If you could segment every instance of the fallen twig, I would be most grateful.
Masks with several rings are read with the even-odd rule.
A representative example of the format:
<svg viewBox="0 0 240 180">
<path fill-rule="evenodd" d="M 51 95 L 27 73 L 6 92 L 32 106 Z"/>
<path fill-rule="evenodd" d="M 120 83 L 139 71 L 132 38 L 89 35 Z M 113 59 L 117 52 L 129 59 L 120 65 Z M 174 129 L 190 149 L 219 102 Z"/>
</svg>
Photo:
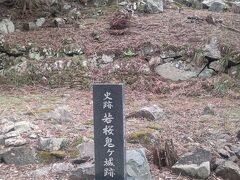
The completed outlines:
<svg viewBox="0 0 240 180">
<path fill-rule="evenodd" d="M 235 32 L 240 33 L 240 31 L 234 28 L 230 27 L 229 27 L 223 24 L 221 24 L 221 26 L 227 29 Z"/>
</svg>

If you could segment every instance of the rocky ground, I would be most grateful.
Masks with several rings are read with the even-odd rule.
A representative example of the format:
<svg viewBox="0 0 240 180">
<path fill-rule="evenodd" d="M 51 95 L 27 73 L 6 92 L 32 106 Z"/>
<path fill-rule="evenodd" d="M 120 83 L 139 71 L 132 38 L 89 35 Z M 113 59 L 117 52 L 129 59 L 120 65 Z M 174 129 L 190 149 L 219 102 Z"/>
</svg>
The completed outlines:
<svg viewBox="0 0 240 180">
<path fill-rule="evenodd" d="M 129 176 L 146 180 L 150 179 L 150 173 L 153 180 L 182 179 L 223 179 L 238 180 L 240 176 L 240 80 L 240 69 L 238 64 L 240 60 L 240 16 L 237 2 L 219 3 L 211 4 L 193 1 L 190 8 L 185 6 L 187 2 L 180 1 L 155 4 L 155 8 L 142 6 L 138 4 L 134 14 L 131 18 L 125 14 L 114 14 L 119 7 L 86 7 L 70 1 L 64 4 L 64 11 L 60 13 L 44 11 L 37 11 L 32 15 L 18 16 L 21 10 L 17 8 L 9 9 L 1 5 L 2 19 L 0 24 L 0 179 L 93 179 L 93 136 L 92 83 L 99 82 L 124 83 L 126 124 L 127 170 Z M 214 58 L 213 62 L 198 77 L 197 75 L 209 60 L 206 58 Z M 174 149 L 167 149 L 166 142 L 173 142 Z M 11 13 L 11 20 L 5 19 Z M 124 28 L 116 29 L 113 25 Z"/>
</svg>

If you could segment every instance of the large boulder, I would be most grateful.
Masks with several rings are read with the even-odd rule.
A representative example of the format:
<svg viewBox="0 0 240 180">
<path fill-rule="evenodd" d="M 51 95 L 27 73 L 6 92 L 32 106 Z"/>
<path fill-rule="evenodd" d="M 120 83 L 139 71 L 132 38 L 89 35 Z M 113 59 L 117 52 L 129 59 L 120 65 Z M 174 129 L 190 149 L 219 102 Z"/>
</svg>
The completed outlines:
<svg viewBox="0 0 240 180">
<path fill-rule="evenodd" d="M 146 157 L 144 149 L 136 149 L 132 150 L 128 150 L 126 154 L 126 166 L 127 176 L 127 180 L 151 180 L 150 168 Z"/>
<path fill-rule="evenodd" d="M 37 162 L 36 155 L 35 151 L 29 147 L 23 146 L 21 147 L 16 147 L 6 150 L 3 152 L 0 151 L 0 158 L 3 162 L 4 163 L 8 164 L 23 165 L 35 163 Z"/>
<path fill-rule="evenodd" d="M 228 6 L 225 2 L 224 0 L 204 0 L 202 3 L 204 8 L 207 8 L 211 11 L 220 12 L 218 11 L 223 11 L 223 10 L 228 8 Z"/>
<path fill-rule="evenodd" d="M 172 167 L 173 172 L 180 174 L 189 176 L 193 178 L 206 179 L 210 174 L 210 167 L 211 155 L 209 151 L 202 149 L 196 149 L 194 152 L 185 154 L 178 162 L 173 166 Z"/>
<path fill-rule="evenodd" d="M 225 3 L 219 2 L 213 2 L 209 8 L 210 11 L 217 12 L 221 12 L 225 9 L 227 9 L 227 5 Z"/>
<path fill-rule="evenodd" d="M 171 63 L 166 63 L 161 65 L 160 65 L 155 68 L 155 72 L 159 75 L 166 79 L 169 79 L 173 81 L 186 80 L 187 80 L 193 77 L 196 77 L 197 73 L 196 72 L 183 70 L 176 67 Z"/>
<path fill-rule="evenodd" d="M 239 166 L 235 163 L 231 161 L 226 161 L 222 163 L 217 167 L 216 171 L 216 175 L 222 177 L 223 179 L 232 180 L 239 180 L 240 178 L 240 170 Z"/>
<path fill-rule="evenodd" d="M 8 19 L 2 19 L 4 20 L 0 21 L 0 34 L 6 34 L 11 33 L 15 31 L 15 27 L 12 21 Z"/>
</svg>

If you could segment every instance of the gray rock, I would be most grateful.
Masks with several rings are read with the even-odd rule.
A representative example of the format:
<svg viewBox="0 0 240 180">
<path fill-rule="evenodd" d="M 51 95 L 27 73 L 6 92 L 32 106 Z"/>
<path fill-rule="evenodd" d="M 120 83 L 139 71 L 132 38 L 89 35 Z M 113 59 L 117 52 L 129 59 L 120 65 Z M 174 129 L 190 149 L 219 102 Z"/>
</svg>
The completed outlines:
<svg viewBox="0 0 240 180">
<path fill-rule="evenodd" d="M 202 5 L 200 0 L 174 0 L 174 1 L 184 5 L 188 7 L 190 7 L 198 9 L 202 9 Z"/>
<path fill-rule="evenodd" d="M 14 129 L 14 122 L 11 121 L 6 119 L 3 119 L 0 124 L 0 128 L 1 126 L 0 130 L 0 134 L 4 134 Z"/>
<path fill-rule="evenodd" d="M 94 180 L 95 174 L 95 168 L 94 164 L 93 164 L 89 162 L 82 164 L 79 166 L 78 166 L 76 170 L 72 172 L 69 178 L 69 180 Z"/>
<path fill-rule="evenodd" d="M 72 120 L 73 118 L 70 112 L 69 111 L 67 106 L 60 106 L 56 108 L 51 112 L 44 115 L 48 119 L 54 120 L 60 123 L 68 122 Z"/>
<path fill-rule="evenodd" d="M 221 57 L 221 53 L 219 49 L 218 41 L 216 37 L 213 37 L 210 41 L 210 43 L 205 45 L 204 50 L 203 48 L 204 52 L 204 56 L 207 56 L 213 58 L 220 59 Z"/>
<path fill-rule="evenodd" d="M 197 73 L 196 72 L 183 70 L 176 68 L 173 64 L 169 63 L 165 63 L 165 64 L 160 65 L 155 68 L 155 71 L 156 73 L 164 78 L 172 80 L 172 81 L 187 80 L 191 78 L 196 77 Z"/>
<path fill-rule="evenodd" d="M 68 143 L 68 141 L 64 138 L 40 138 L 39 145 L 39 149 L 46 151 L 57 151 L 66 147 Z"/>
<path fill-rule="evenodd" d="M 172 169 L 174 173 L 185 175 L 195 178 L 205 179 L 206 178 L 210 175 L 210 167 L 211 155 L 209 151 L 202 149 L 197 149 L 192 153 L 188 153 L 184 155 L 183 156 L 173 167 L 172 165 Z"/>
<path fill-rule="evenodd" d="M 219 151 L 218 152 L 221 157 L 226 158 L 226 159 L 230 157 L 230 153 L 226 150 L 222 148 L 217 150 Z"/>
<path fill-rule="evenodd" d="M 206 105 L 208 106 L 204 107 L 203 114 L 206 115 L 214 115 L 215 114 L 213 109 L 211 105 Z"/>
<path fill-rule="evenodd" d="M 151 56 L 155 53 L 155 48 L 153 44 L 148 42 L 146 43 L 144 43 L 141 48 L 141 53 L 145 59 L 149 60 L 150 58 L 151 60 Z"/>
<path fill-rule="evenodd" d="M 127 180 L 150 180 L 151 178 L 150 172 L 150 168 L 145 155 L 144 149 L 137 149 L 133 150 L 127 150 L 126 155 L 126 162 L 127 176 Z M 94 180 L 95 172 L 94 164 L 90 162 L 86 162 L 86 163 L 81 164 L 73 171 L 72 172 L 69 178 L 71 180 Z"/>
<path fill-rule="evenodd" d="M 103 54 L 102 57 L 102 62 L 103 64 L 107 64 L 113 62 L 115 55 L 114 54 L 112 55 Z"/>
<path fill-rule="evenodd" d="M 206 8 L 210 8 L 212 5 L 213 4 L 217 2 L 217 3 L 221 4 L 225 7 L 227 8 L 227 6 L 224 0 L 206 0 L 202 1 L 203 6 Z"/>
<path fill-rule="evenodd" d="M 42 17 L 42 18 L 37 19 L 36 22 L 36 26 L 39 27 L 40 27 L 45 23 L 46 19 Z"/>
<path fill-rule="evenodd" d="M 235 153 L 235 154 L 240 151 L 240 144 L 233 144 L 235 145 L 230 145 L 230 147 L 231 151 Z"/>
<path fill-rule="evenodd" d="M 211 63 L 209 67 L 214 69 L 215 70 L 219 72 L 223 72 L 225 69 L 223 65 L 220 61 L 215 61 Z"/>
<path fill-rule="evenodd" d="M 19 121 L 21 122 L 16 122 L 14 125 L 14 130 L 20 133 L 27 132 L 33 130 L 34 128 L 38 128 L 37 127 L 28 121 Z"/>
<path fill-rule="evenodd" d="M 76 9 L 78 8 L 76 8 L 72 9 L 69 13 L 68 16 L 70 16 L 70 18 L 77 20 L 81 17 L 81 12 Z"/>
<path fill-rule="evenodd" d="M 215 12 L 221 12 L 228 7 L 227 6 L 224 2 L 222 2 L 215 1 L 210 5 L 209 10 Z"/>
<path fill-rule="evenodd" d="M 150 168 L 146 157 L 144 149 L 136 149 L 132 150 L 127 150 L 126 157 L 126 163 L 127 179 L 130 180 L 151 180 Z"/>
<path fill-rule="evenodd" d="M 236 163 L 238 162 L 239 158 L 235 155 L 233 156 L 231 156 L 228 160 L 233 162 Z"/>
<path fill-rule="evenodd" d="M 28 136 L 30 139 L 37 139 L 38 137 L 39 136 L 35 133 L 33 133 Z"/>
<path fill-rule="evenodd" d="M 29 23 L 24 23 L 23 25 L 23 29 L 26 31 L 31 31 L 36 29 L 37 27 L 36 23 L 32 22 L 27 22 Z"/>
<path fill-rule="evenodd" d="M 77 44 L 70 44 L 66 45 L 63 49 L 63 53 L 69 56 L 79 55 L 83 54 L 83 51 L 81 47 Z"/>
<path fill-rule="evenodd" d="M 224 163 L 226 160 L 217 158 L 218 159 L 216 159 L 212 161 L 211 162 L 211 170 L 214 171 L 215 171 L 217 167 Z"/>
<path fill-rule="evenodd" d="M 233 2 L 232 5 L 232 10 L 235 14 L 236 13 L 240 14 L 240 1 L 238 2 Z"/>
<path fill-rule="evenodd" d="M 26 146 L 22 147 L 15 147 L 6 152 L 1 155 L 2 157 L 3 162 L 7 164 L 23 165 L 35 163 L 37 162 L 36 159 L 36 155 L 34 150 L 28 147 L 24 147 Z"/>
<path fill-rule="evenodd" d="M 157 57 L 153 56 L 155 57 L 151 57 L 151 59 L 149 61 L 149 66 L 151 69 L 163 63 L 163 60 L 159 57 L 155 56 Z"/>
<path fill-rule="evenodd" d="M 218 166 L 215 172 L 216 172 L 216 175 L 222 177 L 223 179 L 232 180 L 239 180 L 240 178 L 240 170 L 239 166 L 235 163 L 231 161 L 225 161 L 225 162 Z"/>
<path fill-rule="evenodd" d="M 19 136 L 18 137 L 14 137 L 7 139 L 5 139 L 5 146 L 16 146 L 14 147 L 25 145 L 27 143 L 26 139 L 23 138 Z"/>
<path fill-rule="evenodd" d="M 62 18 L 54 18 L 53 23 L 55 27 L 60 27 L 64 25 L 65 24 L 65 20 Z"/>
<path fill-rule="evenodd" d="M 0 147 L 2 144 L 3 146 L 5 142 L 5 138 L 4 135 L 0 135 Z"/>
<path fill-rule="evenodd" d="M 9 132 L 4 135 L 5 139 L 19 136 L 21 134 L 17 131 L 11 131 Z"/>
<path fill-rule="evenodd" d="M 78 151 L 79 149 L 80 157 L 79 155 L 78 159 L 87 159 L 85 158 L 90 159 L 94 159 L 94 142 L 92 141 L 88 141 L 90 142 L 85 142 L 77 146 Z"/>
<path fill-rule="evenodd" d="M 33 171 L 31 174 L 34 178 L 38 178 L 38 179 L 43 176 L 46 176 L 49 172 L 50 174 L 51 168 L 50 166 L 46 166 L 46 167 L 39 168 Z"/>
<path fill-rule="evenodd" d="M 131 117 L 138 118 L 145 118 L 149 120 L 158 120 L 162 118 L 163 116 L 164 118 L 165 113 L 163 109 L 156 105 L 149 105 L 151 106 L 147 106 L 140 109 L 139 111 L 131 113 L 131 114 L 126 117 L 129 118 L 133 118 Z"/>
<path fill-rule="evenodd" d="M 163 11 L 163 1 L 161 0 L 144 0 L 143 2 L 145 3 L 143 9 L 145 13 L 155 14 L 158 13 L 162 13 Z"/>
<path fill-rule="evenodd" d="M 239 150 L 235 153 L 236 155 L 240 160 L 240 150 Z"/>
<path fill-rule="evenodd" d="M 70 5 L 66 3 L 65 3 L 63 7 L 64 10 L 68 10 L 71 9 L 71 5 Z"/>
<path fill-rule="evenodd" d="M 52 165 L 51 172 L 56 173 L 62 173 L 71 171 L 75 169 L 74 167 L 75 166 L 70 163 L 64 162 L 62 163 L 55 163 Z"/>
<path fill-rule="evenodd" d="M 0 34 L 6 34 L 11 33 L 15 31 L 15 27 L 12 21 L 8 19 L 2 19 L 4 20 L 0 21 Z"/>
</svg>

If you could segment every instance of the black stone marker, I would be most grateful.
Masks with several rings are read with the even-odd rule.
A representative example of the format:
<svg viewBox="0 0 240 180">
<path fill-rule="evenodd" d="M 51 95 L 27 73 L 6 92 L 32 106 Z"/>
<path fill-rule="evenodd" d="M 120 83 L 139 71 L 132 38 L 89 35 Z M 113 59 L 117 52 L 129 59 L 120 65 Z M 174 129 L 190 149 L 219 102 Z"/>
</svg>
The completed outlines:
<svg viewBox="0 0 240 180">
<path fill-rule="evenodd" d="M 123 104 L 124 98 L 123 89 L 123 85 L 107 84 L 93 84 L 93 100 L 94 122 L 94 133 L 95 155 L 95 180 L 125 180 L 125 151 L 124 136 L 125 130 L 123 110 L 124 106 Z"/>
</svg>

